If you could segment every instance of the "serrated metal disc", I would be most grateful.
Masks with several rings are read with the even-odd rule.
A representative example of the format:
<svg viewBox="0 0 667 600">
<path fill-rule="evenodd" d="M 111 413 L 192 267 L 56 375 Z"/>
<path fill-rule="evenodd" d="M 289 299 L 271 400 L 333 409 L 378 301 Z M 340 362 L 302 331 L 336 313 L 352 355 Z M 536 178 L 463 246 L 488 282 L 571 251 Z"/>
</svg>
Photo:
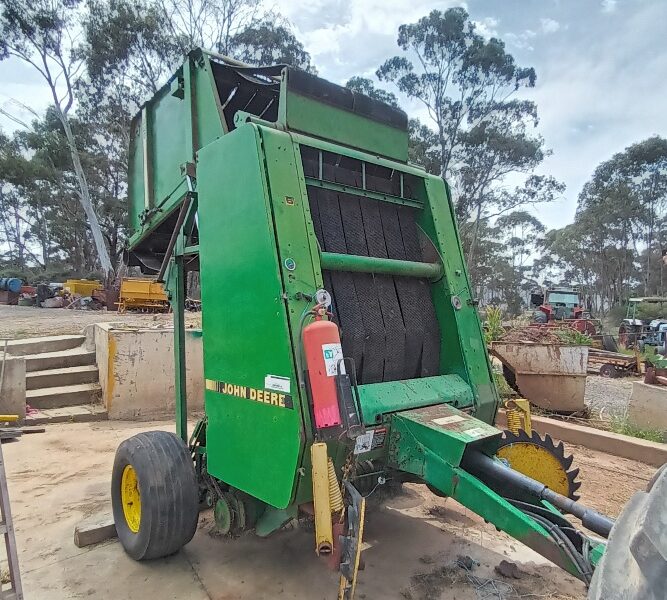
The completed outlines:
<svg viewBox="0 0 667 600">
<path fill-rule="evenodd" d="M 580 497 L 575 493 L 579 488 L 581 484 L 575 480 L 579 473 L 579 469 L 570 470 L 573 459 L 573 455 L 565 456 L 564 444 L 560 442 L 556 445 L 550 435 L 546 434 L 543 439 L 535 430 L 530 436 L 523 430 L 519 430 L 518 434 L 505 430 L 496 455 L 507 462 L 511 468 L 547 486 L 554 491 L 577 501 Z"/>
</svg>

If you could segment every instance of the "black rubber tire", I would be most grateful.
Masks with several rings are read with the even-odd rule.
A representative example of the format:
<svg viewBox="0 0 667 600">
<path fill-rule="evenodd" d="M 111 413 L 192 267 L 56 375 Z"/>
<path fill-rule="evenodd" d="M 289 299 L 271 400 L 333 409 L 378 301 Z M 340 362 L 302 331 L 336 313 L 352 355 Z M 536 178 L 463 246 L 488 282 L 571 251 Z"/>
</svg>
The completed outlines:
<svg viewBox="0 0 667 600">
<path fill-rule="evenodd" d="M 608 334 L 602 334 L 602 345 L 604 350 L 611 352 L 619 352 L 619 348 L 618 344 L 613 336 Z"/>
<path fill-rule="evenodd" d="M 604 363 L 600 368 L 599 374 L 603 377 L 608 378 L 615 378 L 619 377 L 619 373 L 617 368 L 613 365 L 608 363 Z"/>
<path fill-rule="evenodd" d="M 113 514 L 118 536 L 127 554 L 136 560 L 148 560 L 167 556 L 175 553 L 191 540 L 196 530 L 199 510 L 199 501 L 196 477 L 190 453 L 185 443 L 173 433 L 162 431 L 153 431 L 138 434 L 122 442 L 117 450 L 113 467 L 111 491 Z M 141 515 L 138 533 L 132 532 L 126 523 L 121 498 L 121 484 L 123 471 L 128 464 L 134 468 L 137 476 L 141 505 Z"/>
<path fill-rule="evenodd" d="M 520 391 L 516 381 L 516 376 L 514 372 L 510 368 L 503 364 L 503 375 L 507 383 L 511 389 L 520 394 Z"/>
</svg>

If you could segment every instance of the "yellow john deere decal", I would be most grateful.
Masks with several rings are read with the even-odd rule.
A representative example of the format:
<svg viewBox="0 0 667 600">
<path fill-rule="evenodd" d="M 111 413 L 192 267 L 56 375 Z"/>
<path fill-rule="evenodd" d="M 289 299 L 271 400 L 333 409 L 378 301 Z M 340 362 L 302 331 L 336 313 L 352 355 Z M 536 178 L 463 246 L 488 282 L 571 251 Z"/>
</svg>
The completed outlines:
<svg viewBox="0 0 667 600">
<path fill-rule="evenodd" d="M 218 381 L 206 379 L 206 389 L 220 393 L 285 408 L 293 408 L 292 396 L 274 391 L 260 389 Z"/>
</svg>

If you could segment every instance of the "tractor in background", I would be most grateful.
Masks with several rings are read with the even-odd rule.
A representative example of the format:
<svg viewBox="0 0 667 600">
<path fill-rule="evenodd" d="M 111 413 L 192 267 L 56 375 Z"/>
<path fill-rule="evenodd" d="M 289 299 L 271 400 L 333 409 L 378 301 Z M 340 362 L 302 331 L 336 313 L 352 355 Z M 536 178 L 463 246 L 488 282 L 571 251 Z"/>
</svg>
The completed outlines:
<svg viewBox="0 0 667 600">
<path fill-rule="evenodd" d="M 545 287 L 538 291 L 531 293 L 531 306 L 534 310 L 533 315 L 533 322 L 540 324 L 547 324 L 555 326 L 568 326 L 593 337 L 600 334 L 601 326 L 600 320 L 592 318 L 590 311 L 586 306 L 584 295 L 576 287 Z"/>
<path fill-rule="evenodd" d="M 643 303 L 650 304 L 659 304 L 661 309 L 667 302 L 667 298 L 659 297 L 637 297 L 629 299 L 626 315 L 619 327 L 619 340 L 622 346 L 628 349 L 634 348 L 641 352 L 648 346 L 653 346 L 658 354 L 667 354 L 667 319 L 659 317 L 651 320 L 639 318 L 639 305 Z"/>
</svg>

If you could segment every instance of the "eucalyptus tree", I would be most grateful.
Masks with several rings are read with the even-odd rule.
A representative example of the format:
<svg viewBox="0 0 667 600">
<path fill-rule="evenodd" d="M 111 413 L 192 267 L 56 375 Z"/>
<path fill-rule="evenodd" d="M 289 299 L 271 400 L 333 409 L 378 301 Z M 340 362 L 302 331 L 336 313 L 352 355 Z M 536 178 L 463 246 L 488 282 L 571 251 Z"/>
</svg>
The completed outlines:
<svg viewBox="0 0 667 600">
<path fill-rule="evenodd" d="M 81 9 L 79 0 L 0 0 L 0 59 L 15 58 L 34 69 L 40 76 L 50 93 L 56 115 L 64 132 L 77 183 L 77 197 L 85 215 L 100 266 L 106 278 L 113 274 L 113 268 L 93 203 L 89 186 L 82 164 L 79 146 L 70 122 L 70 112 L 74 105 L 77 82 L 85 67 L 85 61 L 79 50 L 79 39 Z"/>
</svg>

